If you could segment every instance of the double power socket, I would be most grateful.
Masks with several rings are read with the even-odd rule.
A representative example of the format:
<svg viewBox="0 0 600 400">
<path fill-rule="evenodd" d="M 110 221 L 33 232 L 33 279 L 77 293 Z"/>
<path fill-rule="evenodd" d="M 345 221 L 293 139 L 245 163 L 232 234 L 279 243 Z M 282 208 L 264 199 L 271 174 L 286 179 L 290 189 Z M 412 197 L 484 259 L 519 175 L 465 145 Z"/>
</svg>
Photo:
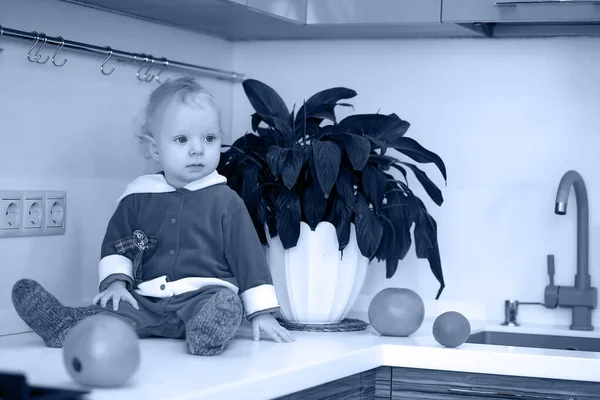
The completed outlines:
<svg viewBox="0 0 600 400">
<path fill-rule="evenodd" d="M 58 235 L 64 235 L 66 222 L 66 191 L 0 191 L 0 238 Z"/>
</svg>

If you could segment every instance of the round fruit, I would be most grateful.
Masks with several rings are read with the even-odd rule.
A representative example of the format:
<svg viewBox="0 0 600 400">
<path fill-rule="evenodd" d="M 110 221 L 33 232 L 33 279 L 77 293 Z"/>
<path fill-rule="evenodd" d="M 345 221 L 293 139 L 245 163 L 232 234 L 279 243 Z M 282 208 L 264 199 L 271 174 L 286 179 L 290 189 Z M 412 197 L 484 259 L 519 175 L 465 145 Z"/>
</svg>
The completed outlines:
<svg viewBox="0 0 600 400">
<path fill-rule="evenodd" d="M 374 296 L 370 303 L 368 311 L 369 322 L 374 329 L 382 335 L 391 336 L 408 336 L 417 331 L 424 321 L 425 309 L 424 304 L 420 296 L 415 292 L 406 288 L 387 288 L 382 290 Z"/>
<path fill-rule="evenodd" d="M 468 338 L 470 336 L 471 328 L 469 321 L 465 316 L 458 312 L 452 311 L 448 311 L 440 315 L 435 319 L 432 330 L 435 340 L 440 344 L 446 347 L 457 347 L 463 344 Z"/>
<path fill-rule="evenodd" d="M 140 361 L 139 339 L 132 327 L 122 320 L 113 316 L 98 314 L 85 319 L 72 328 L 65 339 L 63 346 L 63 362 L 70 376 L 81 385 L 95 387 L 112 387 L 121 385 L 131 378 L 138 369 Z"/>
</svg>

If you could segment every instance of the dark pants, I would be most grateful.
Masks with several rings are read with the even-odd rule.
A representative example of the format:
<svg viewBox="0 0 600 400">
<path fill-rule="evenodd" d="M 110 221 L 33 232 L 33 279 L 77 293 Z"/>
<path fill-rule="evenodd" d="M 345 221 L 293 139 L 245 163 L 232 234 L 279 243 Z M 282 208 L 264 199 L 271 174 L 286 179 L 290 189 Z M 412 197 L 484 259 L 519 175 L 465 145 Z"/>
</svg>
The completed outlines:
<svg viewBox="0 0 600 400">
<path fill-rule="evenodd" d="M 212 286 L 166 298 L 148 298 L 133 292 L 133 296 L 138 302 L 139 310 L 135 309 L 128 302 L 121 300 L 117 311 L 113 311 L 112 300 L 108 301 L 105 308 L 99 305 L 95 306 L 102 312 L 117 316 L 133 326 L 140 338 L 153 336 L 176 339 L 185 339 L 185 323 L 193 316 L 200 311 L 208 299 L 220 290 L 232 290 L 219 286 Z"/>
</svg>

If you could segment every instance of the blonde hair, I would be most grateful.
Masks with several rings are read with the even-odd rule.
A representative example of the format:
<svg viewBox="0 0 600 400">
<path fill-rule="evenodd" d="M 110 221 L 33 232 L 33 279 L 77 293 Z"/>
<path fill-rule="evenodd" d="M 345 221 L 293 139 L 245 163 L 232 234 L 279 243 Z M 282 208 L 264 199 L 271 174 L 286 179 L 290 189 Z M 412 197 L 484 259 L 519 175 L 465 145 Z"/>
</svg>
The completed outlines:
<svg viewBox="0 0 600 400">
<path fill-rule="evenodd" d="M 151 142 L 148 138 L 156 138 L 157 125 L 163 113 L 172 102 L 178 101 L 182 104 L 193 104 L 203 107 L 213 107 L 219 115 L 221 114 L 219 104 L 212 94 L 208 91 L 194 79 L 190 77 L 181 77 L 171 80 L 167 80 L 154 90 L 150 95 L 145 109 L 144 120 L 139 134 L 136 134 L 137 138 L 145 157 L 150 158 L 149 146 Z"/>
</svg>

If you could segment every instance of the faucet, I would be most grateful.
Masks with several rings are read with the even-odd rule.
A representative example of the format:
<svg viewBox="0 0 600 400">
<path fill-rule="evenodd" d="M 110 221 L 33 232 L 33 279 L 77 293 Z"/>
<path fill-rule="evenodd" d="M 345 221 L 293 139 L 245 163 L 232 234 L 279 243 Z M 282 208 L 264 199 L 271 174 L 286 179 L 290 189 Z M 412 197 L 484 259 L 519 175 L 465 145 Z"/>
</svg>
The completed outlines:
<svg viewBox="0 0 600 400">
<path fill-rule="evenodd" d="M 589 216 L 587 190 L 582 176 L 573 169 L 565 173 L 560 181 L 557 192 L 554 212 L 558 215 L 565 215 L 567 211 L 567 206 L 571 188 L 573 187 L 576 199 L 577 213 L 577 267 L 574 286 L 554 286 L 554 256 L 551 254 L 547 256 L 547 266 L 550 283 L 545 287 L 544 296 L 544 307 L 551 308 L 561 307 L 572 309 L 572 322 L 570 326 L 570 330 L 577 330 L 590 331 L 594 329 L 592 323 L 592 311 L 597 305 L 597 288 L 591 286 L 591 277 L 589 273 Z"/>
</svg>

